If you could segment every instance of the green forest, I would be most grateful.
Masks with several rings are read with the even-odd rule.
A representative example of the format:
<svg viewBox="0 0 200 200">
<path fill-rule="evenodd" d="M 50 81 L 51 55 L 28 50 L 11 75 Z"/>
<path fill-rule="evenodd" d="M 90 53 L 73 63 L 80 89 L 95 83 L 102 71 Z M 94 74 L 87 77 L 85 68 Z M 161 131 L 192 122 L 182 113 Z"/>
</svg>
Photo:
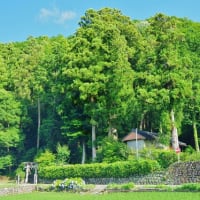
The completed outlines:
<svg viewBox="0 0 200 200">
<path fill-rule="evenodd" d="M 146 20 L 135 20 L 123 15 L 120 10 L 105 8 L 97 11 L 90 8 L 80 20 L 78 28 L 74 34 L 69 36 L 60 35 L 53 37 L 41 36 L 36 38 L 31 36 L 22 42 L 0 43 L 0 173 L 6 173 L 9 168 L 15 168 L 23 162 L 36 160 L 37 156 L 44 152 L 48 155 L 55 156 L 61 162 L 72 163 L 86 163 L 107 161 L 103 158 L 110 155 L 105 148 L 109 148 L 109 137 L 116 135 L 118 139 L 115 144 L 117 154 L 124 156 L 122 138 L 128 134 L 133 128 L 158 133 L 158 139 L 160 143 L 170 146 L 173 134 L 178 134 L 180 140 L 186 143 L 199 153 L 200 103 L 200 23 L 192 21 L 186 18 L 179 18 L 159 13 Z"/>
</svg>

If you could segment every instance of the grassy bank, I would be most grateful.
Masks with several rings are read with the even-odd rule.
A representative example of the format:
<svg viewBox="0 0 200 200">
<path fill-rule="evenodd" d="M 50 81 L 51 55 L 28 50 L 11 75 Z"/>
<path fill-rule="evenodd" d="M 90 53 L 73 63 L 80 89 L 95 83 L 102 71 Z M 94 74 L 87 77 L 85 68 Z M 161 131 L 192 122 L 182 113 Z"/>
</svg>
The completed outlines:
<svg viewBox="0 0 200 200">
<path fill-rule="evenodd" d="M 94 194 L 78 194 L 59 192 L 61 193 L 49 192 L 33 192 L 35 193 L 23 194 L 15 195 L 0 197 L 0 199 L 5 200 L 28 200 L 26 199 L 32 200 L 36 200 L 34 199 L 41 200 L 56 200 L 54 199 L 64 200 L 68 199 L 69 200 L 75 200 L 73 199 L 80 200 L 125 200 L 129 199 L 142 200 L 171 200 L 175 200 L 179 199 L 184 200 L 199 200 L 200 196 L 200 193 L 196 192 L 197 193 L 185 192 L 172 192 L 174 193 L 168 192 L 145 192 L 141 193 L 141 192 L 120 193 L 98 194 L 100 195 Z"/>
</svg>

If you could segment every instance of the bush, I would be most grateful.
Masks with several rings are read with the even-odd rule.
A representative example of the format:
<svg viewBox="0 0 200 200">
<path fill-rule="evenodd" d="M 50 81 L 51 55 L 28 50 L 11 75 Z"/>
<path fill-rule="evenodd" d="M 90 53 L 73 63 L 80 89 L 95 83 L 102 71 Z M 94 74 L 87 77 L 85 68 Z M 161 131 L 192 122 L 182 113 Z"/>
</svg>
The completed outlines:
<svg viewBox="0 0 200 200">
<path fill-rule="evenodd" d="M 173 151 L 169 150 L 171 151 L 167 150 L 169 151 L 161 151 L 158 155 L 158 160 L 157 160 L 161 167 L 163 168 L 167 168 L 172 164 L 176 162 L 177 162 L 177 154 Z"/>
<path fill-rule="evenodd" d="M 162 168 L 167 168 L 172 164 L 177 161 L 177 156 L 175 152 L 176 151 L 170 150 L 153 149 L 155 148 L 148 149 L 146 147 L 144 150 L 140 151 L 140 156 L 145 159 L 148 159 L 157 160 L 157 161 L 161 167 Z"/>
<path fill-rule="evenodd" d="M 40 166 L 41 168 L 47 166 L 54 165 L 56 159 L 54 154 L 48 150 L 44 150 L 46 151 L 41 153 L 35 158 L 35 161 L 39 164 L 39 168 Z"/>
<path fill-rule="evenodd" d="M 20 177 L 21 180 L 24 180 L 25 176 L 24 164 L 22 162 L 15 171 L 15 175 Z"/>
<path fill-rule="evenodd" d="M 200 183 L 186 183 L 188 184 L 184 184 L 180 186 L 179 185 L 176 189 L 175 187 L 175 191 L 179 191 L 192 192 L 200 192 Z"/>
<path fill-rule="evenodd" d="M 200 153 L 195 151 L 194 147 L 193 149 L 190 145 L 188 145 L 184 152 L 181 153 L 181 160 L 184 161 L 200 161 Z"/>
<path fill-rule="evenodd" d="M 11 155 L 6 155 L 8 156 L 0 157 L 0 170 L 6 169 L 7 168 L 12 165 L 12 160 L 13 160 Z"/>
<path fill-rule="evenodd" d="M 185 150 L 185 153 L 191 154 L 196 152 L 194 148 L 192 146 L 188 145 Z"/>
<path fill-rule="evenodd" d="M 116 140 L 112 137 L 105 137 L 102 141 L 101 148 L 98 149 L 97 154 L 97 161 L 100 162 L 111 163 L 119 161 L 123 161 L 127 160 L 128 157 L 131 152 L 130 151 L 127 146 L 127 145 L 122 142 L 120 142 Z"/>
<path fill-rule="evenodd" d="M 113 183 L 108 185 L 107 188 L 108 189 L 124 190 L 130 190 L 134 188 L 135 186 L 133 182 L 128 182 L 130 183 L 117 184 L 113 184 Z"/>
<path fill-rule="evenodd" d="M 85 183 L 83 179 L 79 178 L 68 178 L 64 180 L 55 180 L 52 185 L 52 188 L 56 190 L 57 191 L 61 191 L 65 190 L 70 191 L 68 190 L 78 191 L 83 189 L 85 185 Z"/>
<path fill-rule="evenodd" d="M 134 188 L 134 186 L 135 186 L 133 182 L 129 182 L 129 183 L 122 184 L 121 187 L 122 190 L 129 190 Z"/>
<path fill-rule="evenodd" d="M 60 146 L 62 145 L 58 144 L 57 147 L 56 151 L 57 149 L 56 159 L 57 163 L 62 165 L 63 164 L 69 163 L 68 162 L 70 154 L 70 151 L 67 145 Z"/>
<path fill-rule="evenodd" d="M 195 152 L 191 153 L 186 152 L 182 154 L 182 160 L 185 161 L 200 161 L 200 153 L 199 152 Z"/>
<path fill-rule="evenodd" d="M 118 162 L 110 164 L 106 163 L 84 164 L 85 165 L 78 164 L 74 165 L 56 166 L 51 166 L 40 168 L 39 172 L 39 176 L 42 178 L 53 180 L 51 179 L 64 179 L 65 177 L 72 178 L 76 177 L 87 178 L 108 178 L 112 177 L 114 178 L 127 177 L 137 175 L 142 175 L 146 174 L 151 173 L 160 169 L 160 166 L 157 161 L 153 160 L 134 160 L 132 161 L 128 161 Z"/>
<path fill-rule="evenodd" d="M 62 184 L 62 180 L 55 180 L 52 185 L 52 189 L 56 190 L 57 191 L 63 190 Z"/>
</svg>

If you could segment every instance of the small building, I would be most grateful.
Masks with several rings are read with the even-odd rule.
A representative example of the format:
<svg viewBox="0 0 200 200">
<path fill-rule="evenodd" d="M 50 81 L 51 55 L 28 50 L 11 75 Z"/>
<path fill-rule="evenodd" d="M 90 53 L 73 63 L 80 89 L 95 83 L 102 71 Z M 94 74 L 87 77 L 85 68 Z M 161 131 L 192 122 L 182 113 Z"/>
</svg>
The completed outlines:
<svg viewBox="0 0 200 200">
<path fill-rule="evenodd" d="M 129 134 L 122 139 L 123 142 L 127 143 L 127 145 L 130 149 L 135 150 L 137 149 L 140 150 L 144 148 L 150 144 L 154 143 L 157 136 L 157 134 L 155 133 L 139 130 L 133 129 Z"/>
<path fill-rule="evenodd" d="M 121 140 L 126 143 L 129 148 L 133 150 L 141 150 L 149 145 L 155 145 L 156 148 L 168 149 L 171 147 L 163 145 L 157 142 L 158 140 L 158 133 L 151 132 L 145 131 L 140 130 L 132 129 L 132 131 L 126 136 Z M 179 141 L 179 146 L 182 148 L 186 147 L 187 145 L 186 143 Z"/>
</svg>

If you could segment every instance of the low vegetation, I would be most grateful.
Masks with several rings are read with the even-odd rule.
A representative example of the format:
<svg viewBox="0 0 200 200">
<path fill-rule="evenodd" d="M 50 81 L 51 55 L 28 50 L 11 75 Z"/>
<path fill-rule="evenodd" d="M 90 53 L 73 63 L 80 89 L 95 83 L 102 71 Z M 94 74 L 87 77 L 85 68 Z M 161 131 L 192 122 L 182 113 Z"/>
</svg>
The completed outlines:
<svg viewBox="0 0 200 200">
<path fill-rule="evenodd" d="M 128 182 L 130 183 L 116 184 L 109 184 L 107 187 L 108 190 L 130 190 L 134 188 L 135 186 L 136 185 L 132 182 Z"/>
<path fill-rule="evenodd" d="M 125 200 L 129 199 L 146 200 L 170 200 L 175 200 L 179 199 L 184 200 L 199 200 L 199 193 L 185 192 L 178 192 L 174 193 L 168 192 L 147 192 L 143 193 L 139 192 L 139 193 L 135 192 L 131 193 L 111 193 L 99 195 L 89 194 L 81 194 L 68 193 L 42 192 L 43 193 L 37 192 L 33 192 L 35 193 L 6 196 L 2 199 L 7 200 L 28 200 L 26 199 L 32 200 L 36 200 L 34 199 L 41 200 L 53 200 L 57 199 L 62 200 L 72 200 L 76 199 L 77 200 L 118 200 L 116 199 Z"/>
<path fill-rule="evenodd" d="M 85 181 L 83 179 L 79 178 L 67 178 L 63 180 L 55 180 L 51 186 L 46 189 L 46 190 L 51 191 L 68 191 L 79 192 L 83 191 L 85 192 L 90 190 L 94 188 L 95 186 L 91 184 L 85 184 Z"/>
<path fill-rule="evenodd" d="M 51 166 L 43 168 L 41 168 L 40 173 L 40 177 L 43 178 L 52 180 L 53 179 L 63 179 L 67 177 L 71 177 L 92 178 L 99 178 L 120 177 L 127 177 L 135 175 L 142 175 L 150 173 L 156 171 L 160 169 L 160 166 L 157 161 L 145 159 L 146 160 L 140 159 L 142 160 L 136 160 L 119 162 L 111 163 L 102 163 L 86 164 L 82 165 L 80 164 L 75 165 L 55 166 Z"/>
<path fill-rule="evenodd" d="M 194 192 L 200 192 L 200 183 L 187 183 L 180 186 L 177 186 L 175 189 L 175 191 L 179 191 Z"/>
</svg>

